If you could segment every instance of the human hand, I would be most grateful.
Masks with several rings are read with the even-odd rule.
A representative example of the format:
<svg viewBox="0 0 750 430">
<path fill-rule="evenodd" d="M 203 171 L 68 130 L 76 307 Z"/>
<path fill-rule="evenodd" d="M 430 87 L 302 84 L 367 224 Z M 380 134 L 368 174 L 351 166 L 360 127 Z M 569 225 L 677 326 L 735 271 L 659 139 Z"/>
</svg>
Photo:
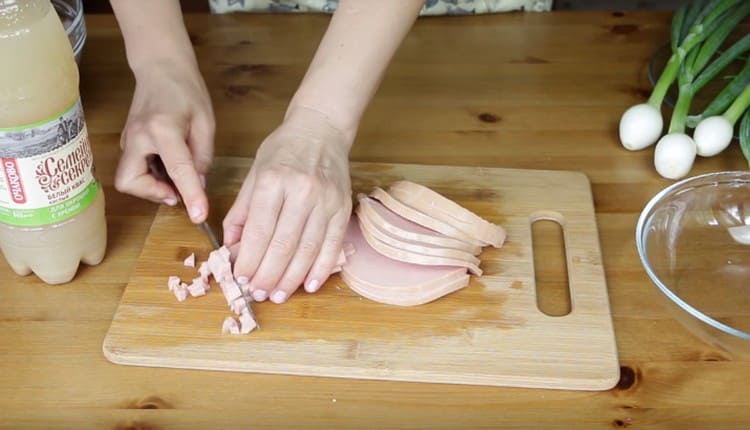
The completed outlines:
<svg viewBox="0 0 750 430">
<path fill-rule="evenodd" d="M 352 207 L 348 153 L 355 134 L 332 127 L 323 114 L 309 109 L 297 108 L 290 111 L 282 124 L 268 136 L 258 149 L 253 165 L 224 221 L 224 245 L 231 246 L 239 242 L 239 249 L 235 264 L 235 275 L 239 283 L 248 283 L 255 300 L 262 301 L 269 297 L 274 303 L 284 303 L 303 283 L 307 292 L 316 292 L 327 279 L 336 263 Z"/>
<path fill-rule="evenodd" d="M 208 212 L 208 201 L 204 190 L 206 174 L 212 160 L 215 123 L 210 97 L 197 66 L 193 63 L 170 60 L 151 64 L 136 71 L 136 86 L 127 121 L 121 136 L 120 142 L 122 153 L 115 177 L 115 187 L 119 191 L 156 202 L 174 205 L 182 198 L 193 222 L 198 223 L 206 219 Z M 149 169 L 149 163 L 154 156 L 159 156 L 176 190 L 169 183 L 162 180 Z"/>
</svg>

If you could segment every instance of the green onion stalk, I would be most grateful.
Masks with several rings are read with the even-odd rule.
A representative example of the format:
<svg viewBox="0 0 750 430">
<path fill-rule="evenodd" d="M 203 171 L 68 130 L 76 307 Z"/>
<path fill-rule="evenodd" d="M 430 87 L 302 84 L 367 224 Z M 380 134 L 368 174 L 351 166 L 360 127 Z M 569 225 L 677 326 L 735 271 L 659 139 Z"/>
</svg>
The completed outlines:
<svg viewBox="0 0 750 430">
<path fill-rule="evenodd" d="M 740 122 L 739 129 L 739 137 L 740 147 L 749 167 L 750 167 L 750 110 L 746 110 Z"/>
<path fill-rule="evenodd" d="M 700 114 L 688 116 L 687 120 L 688 126 L 694 128 L 703 120 L 709 117 L 722 114 L 750 82 L 750 57 L 744 63 L 743 67 L 713 99 Z M 750 34 L 742 39 L 748 41 L 748 48 L 750 48 Z"/>
<path fill-rule="evenodd" d="M 654 153 L 654 165 L 658 173 L 663 177 L 670 179 L 678 179 L 688 174 L 692 167 L 696 156 L 696 147 L 692 138 L 685 133 L 686 117 L 695 93 L 692 89 L 694 65 L 699 53 L 699 49 L 693 49 L 687 56 L 685 60 L 681 65 L 678 77 L 678 95 L 669 126 L 668 133 L 660 138 L 656 145 Z"/>
<path fill-rule="evenodd" d="M 740 118 L 750 106 L 750 85 L 748 85 L 729 107 L 725 112 L 723 116 L 727 118 L 731 123 L 736 124 Z"/>
</svg>

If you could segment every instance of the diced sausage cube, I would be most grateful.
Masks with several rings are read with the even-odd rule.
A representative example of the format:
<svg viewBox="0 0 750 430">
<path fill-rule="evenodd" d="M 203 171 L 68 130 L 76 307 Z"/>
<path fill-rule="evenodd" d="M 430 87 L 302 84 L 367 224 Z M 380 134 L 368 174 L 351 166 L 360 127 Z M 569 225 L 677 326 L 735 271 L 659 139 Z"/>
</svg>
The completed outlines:
<svg viewBox="0 0 750 430">
<path fill-rule="evenodd" d="M 205 283 L 201 277 L 196 277 L 193 281 L 187 288 L 191 296 L 196 297 L 205 295 L 206 293 Z"/>
<path fill-rule="evenodd" d="M 188 291 L 187 284 L 183 283 L 178 284 L 173 290 L 173 292 L 178 301 L 180 302 L 184 301 L 187 297 L 188 295 Z"/>
<path fill-rule="evenodd" d="M 240 329 L 239 325 L 236 319 L 228 315 L 223 322 L 222 327 L 222 334 L 240 334 Z"/>
<path fill-rule="evenodd" d="M 183 261 L 184 266 L 189 267 L 195 267 L 195 255 L 196 254 L 192 253 Z"/>
<path fill-rule="evenodd" d="M 237 284 L 233 281 L 225 281 L 220 283 L 220 285 L 228 304 L 230 304 L 236 299 L 242 297 L 241 292 Z"/>
<path fill-rule="evenodd" d="M 230 307 L 233 313 L 240 315 L 245 309 L 246 311 L 247 304 L 246 300 L 244 297 L 240 297 L 238 298 L 237 298 L 231 302 Z"/>
<path fill-rule="evenodd" d="M 240 333 L 245 334 L 249 333 L 258 326 L 257 324 L 250 314 L 246 308 L 240 315 L 239 319 L 240 321 Z"/>
<path fill-rule="evenodd" d="M 168 279 L 167 286 L 168 284 L 169 291 L 173 291 L 180 283 L 180 278 L 177 276 L 170 276 Z"/>
<path fill-rule="evenodd" d="M 230 261 L 230 258 L 231 254 L 229 249 L 225 246 L 221 246 L 217 251 L 222 258 L 224 260 L 228 262 Z"/>
<path fill-rule="evenodd" d="M 211 276 L 211 272 L 210 270 L 207 262 L 202 262 L 199 266 L 198 271 L 201 277 L 206 284 L 210 283 L 209 282 L 209 277 Z"/>
</svg>

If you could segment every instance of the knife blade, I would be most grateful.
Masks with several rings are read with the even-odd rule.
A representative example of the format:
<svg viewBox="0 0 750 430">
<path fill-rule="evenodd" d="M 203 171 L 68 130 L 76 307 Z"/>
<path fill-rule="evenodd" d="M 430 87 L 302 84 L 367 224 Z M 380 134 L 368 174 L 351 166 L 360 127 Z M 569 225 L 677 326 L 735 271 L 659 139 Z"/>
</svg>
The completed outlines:
<svg viewBox="0 0 750 430">
<path fill-rule="evenodd" d="M 151 172 L 157 179 L 167 183 L 176 191 L 176 187 L 168 173 L 161 157 L 157 155 L 154 155 L 148 158 L 148 165 Z M 197 224 L 197 227 L 207 235 L 214 250 L 218 250 L 221 246 L 213 230 L 207 221 Z M 232 283 L 237 289 L 245 304 L 249 314 L 256 324 L 256 329 L 260 329 L 260 325 L 253 311 L 249 301 L 239 285 L 233 273 L 230 273 L 232 279 Z"/>
</svg>

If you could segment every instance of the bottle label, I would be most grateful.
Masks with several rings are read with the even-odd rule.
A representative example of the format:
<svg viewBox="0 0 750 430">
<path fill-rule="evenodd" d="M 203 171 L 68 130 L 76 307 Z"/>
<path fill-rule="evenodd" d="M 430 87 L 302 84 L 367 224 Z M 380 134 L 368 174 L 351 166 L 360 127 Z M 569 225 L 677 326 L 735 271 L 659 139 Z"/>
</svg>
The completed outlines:
<svg viewBox="0 0 750 430">
<path fill-rule="evenodd" d="M 0 222 L 15 226 L 32 227 L 62 222 L 81 212 L 92 203 L 99 191 L 99 185 L 95 179 L 93 158 L 80 99 L 72 107 L 53 119 L 30 125 L 16 128 L 0 128 Z"/>
</svg>

